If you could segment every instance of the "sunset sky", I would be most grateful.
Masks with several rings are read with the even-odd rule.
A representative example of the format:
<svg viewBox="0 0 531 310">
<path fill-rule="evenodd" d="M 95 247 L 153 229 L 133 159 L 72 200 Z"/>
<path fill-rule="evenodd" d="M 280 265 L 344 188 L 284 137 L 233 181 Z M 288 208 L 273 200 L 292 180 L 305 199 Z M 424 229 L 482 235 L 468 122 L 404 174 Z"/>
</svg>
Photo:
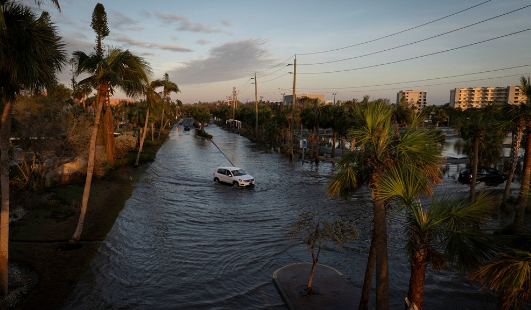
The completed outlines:
<svg viewBox="0 0 531 310">
<path fill-rule="evenodd" d="M 333 93 L 337 93 L 336 100 L 362 99 L 365 94 L 373 98 L 388 98 L 394 104 L 398 90 L 427 90 L 427 102 L 435 106 L 449 102 L 450 89 L 461 87 L 502 86 L 518 85 L 520 75 L 531 75 L 531 3 L 527 0 L 428 1 L 424 0 L 328 1 L 236 1 L 102 0 L 108 17 L 110 35 L 103 41 L 105 45 L 127 49 L 145 58 L 153 68 L 153 79 L 161 78 L 166 71 L 171 80 L 178 84 L 182 92 L 171 97 L 186 103 L 225 100 L 236 86 L 239 101 L 254 101 L 254 86 L 251 79 L 256 72 L 258 83 L 258 99 L 280 101 L 282 93 L 291 94 L 293 85 L 293 62 L 295 54 L 297 60 L 296 93 L 324 93 L 326 100 L 333 100 Z M 62 0 L 60 13 L 47 1 L 38 8 L 33 0 L 23 0 L 38 11 L 47 10 L 52 16 L 69 54 L 76 50 L 92 53 L 95 43 L 95 34 L 90 26 L 91 16 L 97 1 L 87 0 Z M 60 75 L 61 82 L 70 85 L 71 70 L 66 67 Z M 119 91 L 114 97 L 126 98 Z"/>
</svg>

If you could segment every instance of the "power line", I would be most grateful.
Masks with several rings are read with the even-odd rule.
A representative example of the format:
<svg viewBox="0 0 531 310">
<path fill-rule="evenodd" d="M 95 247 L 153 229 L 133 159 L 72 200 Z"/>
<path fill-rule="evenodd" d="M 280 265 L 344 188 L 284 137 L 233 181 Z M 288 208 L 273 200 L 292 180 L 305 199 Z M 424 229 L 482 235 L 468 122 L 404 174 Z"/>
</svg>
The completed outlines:
<svg viewBox="0 0 531 310">
<path fill-rule="evenodd" d="M 413 57 L 408 58 L 395 61 L 373 65 L 362 67 L 355 68 L 342 70 L 329 71 L 321 72 L 315 72 L 297 73 L 300 74 L 304 74 L 308 75 L 317 74 L 324 74 L 345 72 L 365 69 L 377 67 L 409 61 L 435 55 L 444 53 L 472 46 L 488 42 L 502 38 L 525 32 L 531 30 L 531 27 L 526 29 L 522 30 L 485 40 L 469 44 L 453 48 L 441 51 L 431 53 Z"/>
<path fill-rule="evenodd" d="M 531 73 L 519 73 L 521 74 L 517 74 L 501 76 L 486 78 L 469 80 L 453 82 L 449 82 L 433 84 L 416 85 L 410 86 L 413 88 L 437 86 L 453 84 L 458 83 L 472 82 L 490 80 L 505 78 L 519 76 L 527 75 L 531 74 Z M 394 90 L 402 88 L 400 87 L 395 87 L 391 88 L 378 89 L 366 90 L 362 90 L 344 91 L 344 93 L 368 92 L 382 91 L 389 90 Z M 333 93 L 331 92 L 324 92 L 327 93 Z"/>
<path fill-rule="evenodd" d="M 493 0 L 488 0 L 483 2 L 465 9 L 451 14 L 434 20 L 420 25 L 403 30 L 395 33 L 367 41 L 344 47 L 328 50 L 318 52 L 304 53 L 296 53 L 299 55 L 309 55 L 325 53 L 341 50 L 370 43 L 387 38 L 403 33 L 422 27 L 436 22 L 450 17 L 472 9 L 482 5 Z"/>
<path fill-rule="evenodd" d="M 280 78 L 291 73 L 288 73 L 290 72 L 286 73 L 282 75 L 275 78 L 264 81 L 261 81 L 261 83 L 264 83 L 272 81 Z"/>
<path fill-rule="evenodd" d="M 351 57 L 337 60 L 316 63 L 306 64 L 302 63 L 301 66 L 318 65 L 334 63 L 349 60 L 366 57 L 368 56 L 377 54 L 397 49 L 407 46 L 430 40 L 439 37 L 455 32 L 477 25 L 485 22 L 493 20 L 497 18 L 505 16 L 524 9 L 530 7 L 531 5 L 528 5 L 503 14 L 501 14 L 493 17 L 462 27 L 449 31 L 433 36 L 423 39 L 404 44 L 390 48 L 358 56 Z"/>
<path fill-rule="evenodd" d="M 265 72 L 275 68 L 284 64 L 289 60 L 293 58 L 294 56 L 295 55 L 289 57 L 289 58 L 282 62 L 268 69 L 261 71 L 259 72 Z"/>
<path fill-rule="evenodd" d="M 416 80 L 400 82 L 389 83 L 381 84 L 370 85 L 360 86 L 344 87 L 322 88 L 318 89 L 329 89 L 333 90 L 344 89 L 349 89 L 360 88 L 373 87 L 386 86 L 402 84 L 422 82 L 429 81 L 439 80 L 451 78 L 461 77 L 480 74 L 489 73 L 508 70 L 527 67 L 531 67 L 531 64 L 522 65 L 504 68 L 488 70 L 477 72 L 463 74 L 448 76 L 431 78 Z M 302 87 L 298 89 L 311 89 L 307 88 Z M 313 89 L 315 88 L 310 88 Z"/>
</svg>

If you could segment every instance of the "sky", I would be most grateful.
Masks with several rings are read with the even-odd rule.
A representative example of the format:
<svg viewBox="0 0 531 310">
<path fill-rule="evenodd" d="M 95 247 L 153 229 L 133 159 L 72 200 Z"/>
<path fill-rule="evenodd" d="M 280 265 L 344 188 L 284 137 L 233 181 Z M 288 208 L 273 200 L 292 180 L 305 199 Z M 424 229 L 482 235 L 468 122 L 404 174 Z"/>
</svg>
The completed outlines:
<svg viewBox="0 0 531 310">
<path fill-rule="evenodd" d="M 325 94 L 325 100 L 361 100 L 366 94 L 372 99 L 387 98 L 394 104 L 399 90 L 426 90 L 429 105 L 441 105 L 449 102 L 450 90 L 456 88 L 519 85 L 520 75 L 531 75 L 531 2 L 527 0 L 471 0 L 467 1 L 385 0 L 362 1 L 358 0 L 271 0 L 267 1 L 205 0 L 188 1 L 174 0 L 100 0 L 107 14 L 110 35 L 103 40 L 105 46 L 127 49 L 149 62 L 153 71 L 152 79 L 161 79 L 166 72 L 179 87 L 180 93 L 171 95 L 173 100 L 179 99 L 184 103 L 208 102 L 227 99 L 235 89 L 241 102 L 255 101 L 255 73 L 258 100 L 282 100 L 282 94 L 291 95 L 295 78 L 296 94 Z M 37 12 L 48 11 L 65 43 L 68 55 L 77 50 L 93 53 L 96 35 L 90 26 L 92 13 L 98 1 L 86 0 L 60 0 L 60 12 L 47 0 L 39 8 L 33 0 L 22 0 Z M 59 81 L 69 86 L 72 74 L 67 65 L 59 75 Z M 116 91 L 114 98 L 126 98 L 125 94 Z"/>
</svg>

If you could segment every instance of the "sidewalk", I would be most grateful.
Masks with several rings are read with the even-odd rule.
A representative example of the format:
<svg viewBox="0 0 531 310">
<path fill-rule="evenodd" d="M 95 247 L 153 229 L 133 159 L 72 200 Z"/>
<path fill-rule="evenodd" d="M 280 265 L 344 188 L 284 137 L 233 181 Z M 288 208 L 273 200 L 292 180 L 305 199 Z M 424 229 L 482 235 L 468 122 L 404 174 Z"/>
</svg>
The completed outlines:
<svg viewBox="0 0 531 310">
<path fill-rule="evenodd" d="M 299 294 L 298 292 L 302 286 L 306 287 L 312 263 L 296 263 L 285 266 L 277 270 L 273 274 L 273 280 L 287 306 L 291 310 L 339 310 L 354 309 L 359 303 L 359 297 L 356 293 L 354 287 L 340 272 L 333 268 L 325 265 L 317 264 L 311 287 L 319 290 L 319 295 L 311 295 Z"/>
</svg>

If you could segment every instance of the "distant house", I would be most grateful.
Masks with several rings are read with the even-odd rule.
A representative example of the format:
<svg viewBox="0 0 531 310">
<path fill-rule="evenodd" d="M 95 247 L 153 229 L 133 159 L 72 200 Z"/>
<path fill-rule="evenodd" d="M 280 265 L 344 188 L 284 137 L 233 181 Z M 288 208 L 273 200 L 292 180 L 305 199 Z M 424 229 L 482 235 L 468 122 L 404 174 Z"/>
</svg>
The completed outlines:
<svg viewBox="0 0 531 310">
<path fill-rule="evenodd" d="M 111 106 L 115 106 L 121 103 L 122 102 L 132 103 L 136 101 L 135 100 L 127 99 L 114 98 L 110 98 L 109 101 L 109 103 Z"/>
</svg>

